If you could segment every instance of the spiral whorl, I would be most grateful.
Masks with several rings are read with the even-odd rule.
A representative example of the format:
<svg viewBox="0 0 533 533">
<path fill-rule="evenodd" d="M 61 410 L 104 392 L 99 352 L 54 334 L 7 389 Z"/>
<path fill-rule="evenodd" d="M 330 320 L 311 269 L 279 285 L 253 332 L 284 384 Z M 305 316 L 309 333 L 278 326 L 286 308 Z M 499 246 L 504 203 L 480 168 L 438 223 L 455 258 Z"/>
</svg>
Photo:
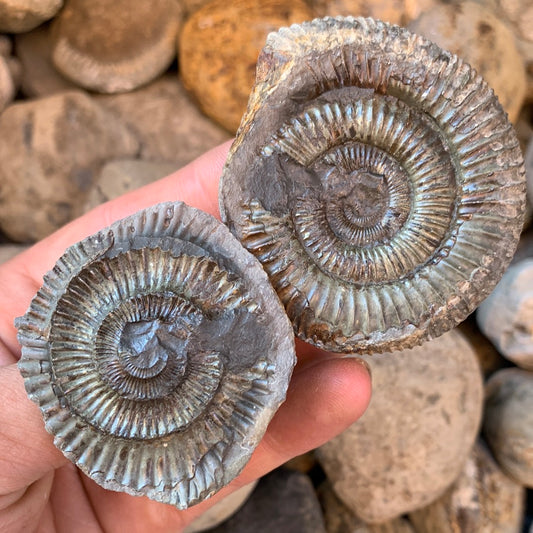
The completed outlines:
<svg viewBox="0 0 533 533">
<path fill-rule="evenodd" d="M 520 232 L 525 202 L 524 173 L 518 141 L 494 93 L 474 70 L 455 56 L 407 30 L 368 18 L 328 18 L 285 28 L 269 37 L 258 64 L 258 79 L 221 181 L 220 201 L 223 218 L 242 243 L 261 261 L 300 337 L 328 350 L 347 352 L 377 352 L 406 347 L 443 333 L 465 318 L 494 287 L 511 258 Z"/>
<path fill-rule="evenodd" d="M 105 487 L 151 498 L 183 508 L 205 499 L 233 479 L 241 470 L 266 429 L 268 421 L 284 398 L 294 360 L 292 330 L 259 264 L 214 218 L 182 204 L 163 204 L 123 220 L 68 249 L 49 274 L 25 316 L 18 320 L 19 338 L 23 348 L 19 365 L 29 396 L 40 405 L 48 431 L 55 436 L 55 444 L 89 476 Z"/>
</svg>

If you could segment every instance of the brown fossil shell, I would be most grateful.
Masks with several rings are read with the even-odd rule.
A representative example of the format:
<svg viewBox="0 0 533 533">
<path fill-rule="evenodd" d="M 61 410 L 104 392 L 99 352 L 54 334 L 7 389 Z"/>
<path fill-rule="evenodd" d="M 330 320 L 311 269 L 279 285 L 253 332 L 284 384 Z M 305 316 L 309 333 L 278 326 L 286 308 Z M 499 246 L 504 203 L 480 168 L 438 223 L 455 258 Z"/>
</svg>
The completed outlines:
<svg viewBox="0 0 533 533">
<path fill-rule="evenodd" d="M 19 365 L 29 397 L 41 407 L 47 430 L 54 435 L 54 444 L 86 474 L 107 489 L 127 492 L 184 508 L 204 500 L 234 478 L 244 466 L 284 397 L 295 360 L 293 330 L 258 261 L 243 249 L 224 226 L 210 216 L 180 203 L 165 203 L 118 222 L 68 249 L 45 279 L 25 316 L 17 320 L 22 353 Z"/>
<path fill-rule="evenodd" d="M 378 352 L 408 347 L 443 333 L 464 319 L 494 287 L 512 256 L 521 228 L 525 199 L 524 169 L 518 141 L 494 93 L 469 65 L 432 43 L 401 28 L 368 18 L 322 18 L 271 33 L 258 61 L 257 80 L 222 177 L 219 196 L 222 218 L 247 249 L 259 257 L 286 309 L 298 336 L 325 349 L 342 352 Z"/>
</svg>

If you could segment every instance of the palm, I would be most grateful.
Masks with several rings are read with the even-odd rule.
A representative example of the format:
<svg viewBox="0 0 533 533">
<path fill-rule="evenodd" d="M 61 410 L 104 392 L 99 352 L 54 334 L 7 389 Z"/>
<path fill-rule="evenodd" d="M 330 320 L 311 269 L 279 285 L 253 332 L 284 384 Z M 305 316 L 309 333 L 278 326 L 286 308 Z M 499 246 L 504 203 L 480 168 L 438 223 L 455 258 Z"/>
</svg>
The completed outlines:
<svg viewBox="0 0 533 533">
<path fill-rule="evenodd" d="M 148 187 L 105 205 L 71 224 L 10 262 L 0 266 L 0 530 L 8 532 L 40 530 L 45 531 L 178 531 L 229 492 L 257 478 L 292 457 L 320 445 L 344 429 L 361 415 L 369 401 L 370 387 L 368 375 L 363 366 L 349 359 L 340 359 L 298 342 L 298 361 L 285 402 L 272 421 L 264 438 L 241 475 L 211 499 L 184 512 L 150 500 L 104 490 L 84 475 L 54 447 L 52 437 L 46 433 L 39 410 L 26 396 L 22 379 L 15 365 L 20 353 L 12 320 L 25 312 L 32 297 L 41 284 L 43 274 L 50 269 L 66 247 L 116 220 L 147 206 L 166 200 L 179 199 L 213 214 L 217 212 L 217 180 L 229 146 L 224 145 L 180 171 Z"/>
</svg>

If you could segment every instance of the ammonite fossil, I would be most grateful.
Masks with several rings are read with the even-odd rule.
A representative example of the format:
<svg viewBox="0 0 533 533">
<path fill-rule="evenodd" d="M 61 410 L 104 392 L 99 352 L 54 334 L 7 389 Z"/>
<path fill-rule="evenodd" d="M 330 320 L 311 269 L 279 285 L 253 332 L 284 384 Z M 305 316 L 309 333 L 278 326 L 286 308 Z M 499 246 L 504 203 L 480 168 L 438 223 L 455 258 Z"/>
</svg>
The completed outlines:
<svg viewBox="0 0 533 533">
<path fill-rule="evenodd" d="M 407 347 L 440 334 L 464 319 L 493 288 L 510 260 L 520 232 L 525 201 L 524 171 L 519 144 L 495 95 L 475 71 L 457 57 L 407 30 L 367 18 L 318 19 L 270 34 L 258 61 L 257 80 L 221 180 L 220 199 L 222 217 L 236 236 L 261 261 L 288 314 L 299 337 L 332 351 L 370 353 Z"/>
<path fill-rule="evenodd" d="M 47 430 L 54 435 L 54 443 L 89 476 L 105 488 L 148 497 L 183 508 L 207 498 L 235 477 L 246 463 L 284 397 L 295 360 L 293 330 L 258 261 L 244 249 L 222 224 L 204 213 L 180 203 L 166 203 L 131 216 L 69 248 L 46 278 L 25 316 L 17 320 L 22 353 L 19 365 L 29 397 L 41 406 Z"/>
</svg>

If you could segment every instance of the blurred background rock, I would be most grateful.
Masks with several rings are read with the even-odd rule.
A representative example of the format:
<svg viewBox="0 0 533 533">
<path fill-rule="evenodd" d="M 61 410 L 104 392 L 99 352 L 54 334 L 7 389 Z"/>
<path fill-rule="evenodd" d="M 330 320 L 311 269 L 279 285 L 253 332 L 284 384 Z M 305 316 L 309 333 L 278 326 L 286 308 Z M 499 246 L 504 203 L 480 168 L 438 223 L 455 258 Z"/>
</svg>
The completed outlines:
<svg viewBox="0 0 533 533">
<path fill-rule="evenodd" d="M 370 16 L 409 28 L 464 58 L 488 80 L 515 126 L 524 152 L 530 201 L 533 194 L 533 3 L 529 0 L 160 0 L 148 3 L 123 0 L 0 0 L 0 262 L 4 262 L 90 208 L 178 169 L 236 133 L 255 77 L 255 63 L 268 33 L 282 26 L 328 15 Z M 526 226 L 513 265 L 477 313 L 455 331 L 413 350 L 367 358 L 374 375 L 374 397 L 366 414 L 346 432 L 320 448 L 294 460 L 217 506 L 188 531 L 360 533 L 499 533 L 528 532 L 533 518 L 533 232 Z"/>
</svg>

